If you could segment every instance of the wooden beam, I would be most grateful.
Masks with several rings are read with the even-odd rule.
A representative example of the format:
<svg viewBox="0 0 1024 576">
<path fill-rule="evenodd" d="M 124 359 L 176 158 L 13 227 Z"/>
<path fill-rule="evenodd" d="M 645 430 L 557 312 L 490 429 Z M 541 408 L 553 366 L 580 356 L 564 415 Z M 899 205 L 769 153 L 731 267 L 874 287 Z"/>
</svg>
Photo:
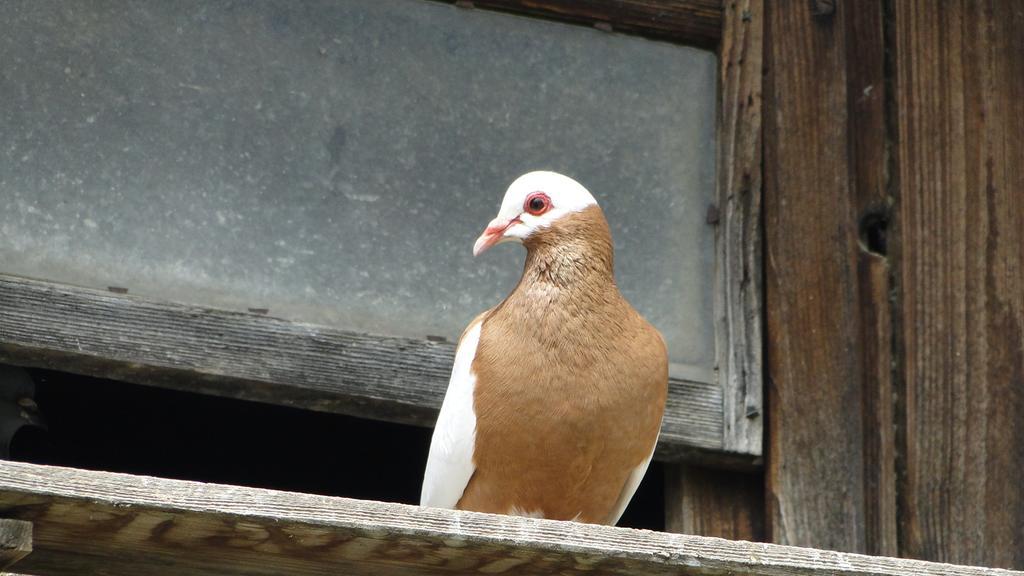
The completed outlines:
<svg viewBox="0 0 1024 576">
<path fill-rule="evenodd" d="M 643 576 L 688 574 L 789 575 L 1009 576 L 1020 573 L 824 551 L 573 523 L 414 507 L 402 505 L 8 462 L 0 462 L 0 516 L 33 520 L 35 550 L 18 567 L 39 576 L 60 576 L 83 573 L 173 575 L 314 575 L 341 574 L 386 576 L 440 574 L 594 574 Z"/>
<path fill-rule="evenodd" d="M 720 37 L 722 25 L 722 0 L 455 0 L 458 5 L 478 7 L 534 16 L 604 28 L 703 47 L 714 47 Z M 454 0 L 443 0 L 450 3 Z"/>
<path fill-rule="evenodd" d="M 433 425 L 447 384 L 455 347 L 449 343 L 365 334 L 259 316 L 160 301 L 0 275 L 0 362 L 29 367 L 38 367 L 195 392 L 427 426 Z M 757 456 L 723 450 L 721 387 L 715 383 L 699 383 L 673 378 L 657 456 L 664 460 L 710 461 L 729 466 L 752 467 Z"/>
<path fill-rule="evenodd" d="M 0 518 L 0 571 L 5 570 L 32 552 L 32 523 L 27 521 Z"/>
<path fill-rule="evenodd" d="M 846 19 L 853 8 L 842 2 L 766 2 L 765 194 L 767 347 L 769 377 L 768 520 L 771 541 L 849 551 L 865 551 L 865 471 L 862 386 L 864 366 L 859 318 L 861 313 L 857 259 L 859 247 L 856 205 L 850 180 Z"/>
<path fill-rule="evenodd" d="M 926 0 L 893 1 L 895 96 L 898 106 L 898 151 L 901 251 L 898 272 L 905 357 L 901 372 L 903 480 L 900 487 L 902 555 L 1024 568 L 1024 312 L 1024 36 L 1024 10 L 1018 0 L 962 0 L 937 3 Z"/>
</svg>

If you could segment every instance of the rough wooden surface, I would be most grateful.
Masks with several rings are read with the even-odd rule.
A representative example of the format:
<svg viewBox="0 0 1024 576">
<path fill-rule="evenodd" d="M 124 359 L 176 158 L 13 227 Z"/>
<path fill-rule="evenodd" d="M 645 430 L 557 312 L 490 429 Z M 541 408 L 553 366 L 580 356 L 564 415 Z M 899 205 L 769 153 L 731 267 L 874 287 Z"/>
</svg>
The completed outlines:
<svg viewBox="0 0 1024 576">
<path fill-rule="evenodd" d="M 32 551 L 32 523 L 26 521 L 0 518 L 0 570 L 4 570 L 22 559 Z"/>
<path fill-rule="evenodd" d="M 902 329 L 906 357 L 904 368 L 905 483 L 901 487 L 903 554 L 918 557 L 1024 568 L 1024 156 L 1024 5 L 1016 0 L 902 1 L 894 2 L 900 196 Z"/>
<path fill-rule="evenodd" d="M 890 95 L 886 80 L 885 3 L 857 0 L 843 16 L 846 34 L 847 90 L 850 130 L 849 150 L 850 178 L 859 243 L 856 253 L 860 312 L 856 327 L 862 352 L 861 386 L 863 403 L 864 535 L 864 553 L 893 556 L 899 555 L 897 536 L 896 458 L 892 339 L 893 332 L 889 251 L 893 248 L 892 227 L 894 198 L 890 176 L 894 159 L 891 147 L 889 107 Z"/>
<path fill-rule="evenodd" d="M 722 20 L 722 0 L 458 0 L 457 4 L 512 12 L 601 27 L 609 27 L 613 30 L 638 34 L 650 37 L 699 46 L 713 47 L 721 36 Z"/>
<path fill-rule="evenodd" d="M 371 335 L 285 321 L 265 316 L 207 309 L 0 275 L 0 362 L 99 376 L 124 381 L 406 423 L 432 426 L 447 384 L 455 347 L 449 343 Z M 750 466 L 757 456 L 724 452 L 722 443 L 722 389 L 715 383 L 698 383 L 672 378 L 657 457 L 667 460 L 711 460 L 731 465 Z"/>
<path fill-rule="evenodd" d="M 858 228 L 849 174 L 846 67 L 846 3 L 836 3 L 834 12 L 820 14 L 807 2 L 771 2 L 766 4 L 767 68 L 765 108 L 765 191 L 767 347 L 769 377 L 768 522 L 772 542 L 856 551 L 865 551 L 865 524 L 861 341 L 856 325 L 861 312 L 857 276 Z"/>
<path fill-rule="evenodd" d="M 666 467 L 666 530 L 672 532 L 737 540 L 765 541 L 764 518 L 764 478 L 760 472 L 750 473 L 711 469 L 684 464 L 675 464 Z"/>
<path fill-rule="evenodd" d="M 762 179 L 761 175 L 763 38 L 764 12 L 761 0 L 740 0 L 726 4 L 722 42 L 720 48 L 720 102 L 718 122 L 718 202 L 716 298 L 718 366 L 724 397 L 724 441 L 728 451 L 761 455 L 763 439 L 763 352 L 762 333 L 763 311 L 762 224 L 761 217 Z"/>
<path fill-rule="evenodd" d="M 792 575 L 976 575 L 1007 576 L 1019 573 L 823 551 L 581 524 L 461 512 L 355 500 L 7 462 L 0 462 L 0 516 L 34 521 L 34 552 L 19 563 L 19 569 L 41 576 L 99 573 L 110 575 L 260 575 L 281 574 L 302 575 L 529 574 L 677 575 L 681 574 Z"/>
</svg>

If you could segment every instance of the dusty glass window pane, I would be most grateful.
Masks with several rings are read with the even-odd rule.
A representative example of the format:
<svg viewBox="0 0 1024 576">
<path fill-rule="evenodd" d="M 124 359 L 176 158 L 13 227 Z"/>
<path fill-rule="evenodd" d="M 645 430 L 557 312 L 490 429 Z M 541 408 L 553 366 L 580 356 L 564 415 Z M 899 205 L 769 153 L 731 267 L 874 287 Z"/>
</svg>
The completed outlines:
<svg viewBox="0 0 1024 576">
<path fill-rule="evenodd" d="M 605 208 L 615 235 L 619 283 L 630 300 L 666 334 L 672 359 L 708 375 L 713 364 L 713 229 L 705 223 L 714 175 L 715 56 L 709 52 L 556 23 L 414 0 L 267 2 L 215 0 L 68 3 L 57 0 L 6 1 L 0 43 L 0 271 L 95 287 L 123 286 L 138 294 L 230 308 L 269 308 L 271 315 L 386 334 L 456 338 L 472 316 L 500 301 L 517 280 L 523 259 L 521 247 L 503 246 L 474 261 L 472 241 L 496 212 L 506 185 L 525 170 L 550 169 L 567 173 L 588 186 Z"/>
</svg>

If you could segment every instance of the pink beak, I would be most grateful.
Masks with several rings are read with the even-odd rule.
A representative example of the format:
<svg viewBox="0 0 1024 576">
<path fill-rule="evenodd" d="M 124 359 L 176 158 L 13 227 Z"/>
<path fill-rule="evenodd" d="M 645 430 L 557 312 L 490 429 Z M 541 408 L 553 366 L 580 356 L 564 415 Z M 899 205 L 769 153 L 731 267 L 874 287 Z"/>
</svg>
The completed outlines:
<svg viewBox="0 0 1024 576">
<path fill-rule="evenodd" d="M 504 232 L 511 226 L 519 221 L 518 217 L 511 220 L 495 219 L 490 222 L 474 244 L 473 251 L 474 256 L 478 256 L 493 246 L 501 242 L 504 238 Z"/>
</svg>

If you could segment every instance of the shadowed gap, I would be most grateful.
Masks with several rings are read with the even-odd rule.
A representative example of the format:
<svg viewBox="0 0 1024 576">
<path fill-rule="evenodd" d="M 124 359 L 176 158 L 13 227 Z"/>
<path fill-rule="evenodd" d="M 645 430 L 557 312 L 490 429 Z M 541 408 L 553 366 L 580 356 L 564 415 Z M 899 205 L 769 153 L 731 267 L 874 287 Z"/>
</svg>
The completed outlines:
<svg viewBox="0 0 1024 576">
<path fill-rule="evenodd" d="M 116 382 L 59 372 L 32 370 L 37 389 L 36 400 L 49 427 L 47 433 L 25 429 L 15 437 L 11 458 L 28 462 L 365 499 L 417 504 L 430 439 L 431 429 Z M 664 530 L 663 469 L 656 461 L 619 525 L 657 530 Z"/>
</svg>

